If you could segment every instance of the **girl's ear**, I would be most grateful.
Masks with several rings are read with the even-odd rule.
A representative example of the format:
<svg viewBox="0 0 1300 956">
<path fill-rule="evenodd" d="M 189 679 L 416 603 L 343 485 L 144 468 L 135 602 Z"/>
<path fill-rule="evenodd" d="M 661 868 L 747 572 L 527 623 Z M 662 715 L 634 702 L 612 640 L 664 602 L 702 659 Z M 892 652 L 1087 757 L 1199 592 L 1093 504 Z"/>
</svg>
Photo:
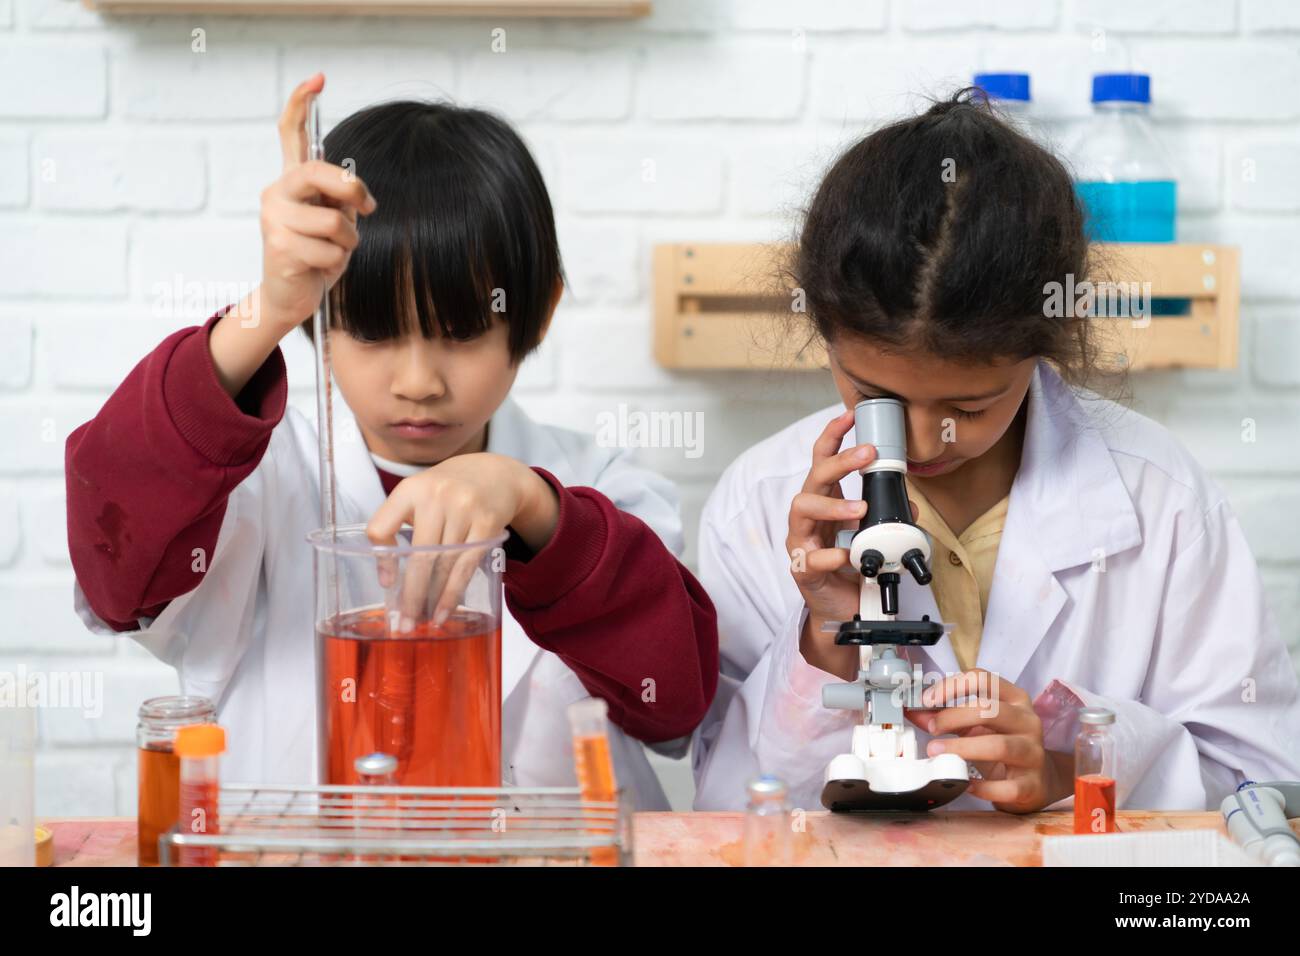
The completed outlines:
<svg viewBox="0 0 1300 956">
<path fill-rule="evenodd" d="M 545 320 L 539 333 L 537 341 L 538 345 L 543 341 L 550 327 L 552 319 L 564 292 L 564 284 L 563 279 L 557 278 L 555 285 L 551 302 Z"/>
</svg>

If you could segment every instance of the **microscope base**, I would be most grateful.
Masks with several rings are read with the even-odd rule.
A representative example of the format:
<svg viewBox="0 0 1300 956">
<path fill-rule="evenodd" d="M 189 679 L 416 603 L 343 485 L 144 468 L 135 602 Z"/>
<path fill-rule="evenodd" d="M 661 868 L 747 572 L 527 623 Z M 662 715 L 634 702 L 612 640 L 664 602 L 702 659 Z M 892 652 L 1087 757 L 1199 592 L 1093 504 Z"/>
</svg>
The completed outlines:
<svg viewBox="0 0 1300 956">
<path fill-rule="evenodd" d="M 969 783 L 969 772 L 965 760 L 954 754 L 944 754 L 929 758 L 911 759 L 890 758 L 865 762 L 853 754 L 846 754 L 834 759 L 827 770 L 822 797 L 823 806 L 834 812 L 922 812 L 943 806 L 965 792 Z"/>
</svg>

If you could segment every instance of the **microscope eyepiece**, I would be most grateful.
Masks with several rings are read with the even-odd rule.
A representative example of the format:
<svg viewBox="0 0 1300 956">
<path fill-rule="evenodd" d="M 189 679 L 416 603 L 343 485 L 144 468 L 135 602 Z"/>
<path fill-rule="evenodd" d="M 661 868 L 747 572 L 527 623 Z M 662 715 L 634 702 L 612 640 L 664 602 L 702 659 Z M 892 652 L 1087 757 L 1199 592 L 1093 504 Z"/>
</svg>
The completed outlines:
<svg viewBox="0 0 1300 956">
<path fill-rule="evenodd" d="M 911 549 L 901 557 L 901 564 L 908 570 L 919 585 L 925 585 L 930 583 L 932 579 L 932 574 L 926 563 L 922 552 L 918 549 Z"/>
</svg>

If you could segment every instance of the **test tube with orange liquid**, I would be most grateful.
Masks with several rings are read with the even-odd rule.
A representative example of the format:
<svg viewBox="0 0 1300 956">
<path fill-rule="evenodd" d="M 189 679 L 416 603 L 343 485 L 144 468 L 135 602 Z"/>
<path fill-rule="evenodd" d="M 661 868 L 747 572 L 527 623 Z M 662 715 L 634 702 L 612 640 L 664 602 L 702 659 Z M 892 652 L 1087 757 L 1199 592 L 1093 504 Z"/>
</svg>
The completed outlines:
<svg viewBox="0 0 1300 956">
<path fill-rule="evenodd" d="M 606 702 L 599 698 L 589 698 L 570 705 L 567 710 L 573 741 L 576 775 L 583 802 L 613 803 L 617 800 L 617 788 L 608 735 Z M 594 865 L 615 866 L 618 862 L 618 851 L 615 846 L 594 848 L 590 858 Z M 607 832 L 598 827 L 588 832 Z"/>
<path fill-rule="evenodd" d="M 1074 757 L 1075 767 L 1074 834 L 1116 833 L 1115 810 L 1116 747 L 1109 728 L 1115 721 L 1115 715 L 1111 710 L 1103 708 L 1081 708 L 1078 712 L 1080 728 L 1076 736 Z"/>
<path fill-rule="evenodd" d="M 178 824 L 180 832 L 188 834 L 215 835 L 220 832 L 219 809 L 219 761 L 226 748 L 225 730 L 216 724 L 184 726 L 177 731 L 174 749 L 180 763 L 179 810 Z M 181 846 L 179 854 L 180 864 L 184 866 L 216 866 L 218 856 L 216 847 Z"/>
</svg>

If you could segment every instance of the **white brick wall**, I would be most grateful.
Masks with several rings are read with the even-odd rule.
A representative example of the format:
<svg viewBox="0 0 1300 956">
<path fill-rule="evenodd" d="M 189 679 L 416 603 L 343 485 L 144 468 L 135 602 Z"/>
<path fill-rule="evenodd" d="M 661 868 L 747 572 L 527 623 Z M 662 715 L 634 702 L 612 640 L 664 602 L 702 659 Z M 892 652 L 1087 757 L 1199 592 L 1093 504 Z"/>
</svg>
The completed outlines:
<svg viewBox="0 0 1300 956">
<path fill-rule="evenodd" d="M 518 393 L 538 417 L 587 429 L 616 406 L 704 413 L 704 455 L 651 451 L 646 458 L 679 482 L 691 537 L 712 481 L 739 450 L 833 397 L 825 380 L 808 375 L 671 373 L 654 366 L 650 351 L 650 253 L 656 241 L 788 238 L 796 211 L 835 150 L 866 128 L 985 68 L 1031 71 L 1041 129 L 1059 142 L 1087 116 L 1090 73 L 1132 65 L 1152 72 L 1161 132 L 1181 166 L 1181 237 L 1239 243 L 1244 254 L 1241 368 L 1229 373 L 1152 373 L 1134 381 L 1136 404 L 1167 423 L 1228 489 L 1261 563 L 1272 607 L 1300 661 L 1300 289 L 1295 282 L 1300 244 L 1300 5 L 1288 0 L 1208 0 L 1151 4 L 1120 0 L 913 0 L 656 0 L 652 19 L 630 22 L 379 19 L 100 18 L 75 0 L 0 0 L 0 448 L 0 665 L 102 674 L 105 716 L 91 723 L 75 712 L 46 711 L 40 719 L 39 812 L 45 815 L 134 812 L 133 711 L 143 697 L 174 690 L 175 677 L 133 644 L 86 635 L 71 612 L 62 477 L 63 441 L 150 346 L 169 331 L 203 317 L 183 304 L 191 283 L 209 299 L 258 277 L 257 199 L 279 167 L 273 122 L 287 89 L 319 68 L 329 76 L 324 110 L 331 121 L 380 98 L 447 95 L 500 110 L 520 125 L 552 188 L 571 286 L 550 339 L 522 372 Z M 296 403 L 310 408 L 312 365 L 297 336 L 287 347 Z M 1241 419 L 1258 422 L 1258 442 L 1240 442 Z M 491 51 L 495 28 L 505 28 L 506 52 Z"/>
</svg>

